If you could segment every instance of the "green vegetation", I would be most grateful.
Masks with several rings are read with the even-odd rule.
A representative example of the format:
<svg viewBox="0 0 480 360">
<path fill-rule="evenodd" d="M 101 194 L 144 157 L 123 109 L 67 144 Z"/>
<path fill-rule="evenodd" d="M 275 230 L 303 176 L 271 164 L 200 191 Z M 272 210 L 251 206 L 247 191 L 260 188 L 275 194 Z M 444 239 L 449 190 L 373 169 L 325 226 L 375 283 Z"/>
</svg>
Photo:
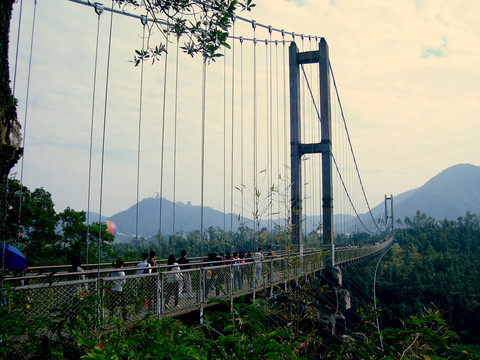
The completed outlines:
<svg viewBox="0 0 480 360">
<path fill-rule="evenodd" d="M 479 356 L 480 333 L 476 324 L 480 321 L 478 297 L 480 290 L 477 270 L 480 266 L 480 218 L 470 213 L 456 221 L 445 220 L 437 221 L 419 212 L 411 219 L 407 217 L 395 234 L 399 246 L 388 252 L 379 265 L 376 284 L 379 313 L 355 316 L 355 322 L 349 322 L 348 340 L 331 342 L 315 323 L 316 308 L 312 299 L 313 291 L 309 284 L 303 284 L 294 291 L 282 295 L 283 301 L 275 303 L 236 304 L 234 315 L 227 311 L 207 314 L 205 325 L 195 328 L 170 319 L 145 319 L 126 324 L 114 318 L 100 319 L 97 312 L 98 299 L 94 293 L 81 298 L 79 310 L 73 316 L 61 308 L 47 318 L 38 317 L 27 323 L 25 315 L 31 305 L 30 299 L 20 297 L 8 288 L 4 289 L 5 305 L 0 307 L 2 321 L 0 325 L 1 349 L 3 358 L 20 350 L 28 354 L 41 354 L 41 358 L 111 358 L 114 353 L 121 359 L 144 357 L 153 352 L 160 358 L 185 358 L 200 359 L 233 358 L 312 358 L 342 358 L 363 359 L 404 358 L 437 358 L 470 359 Z M 42 189 L 29 190 L 11 178 L 9 188 L 6 235 L 26 251 L 31 264 L 67 263 L 71 254 L 79 254 L 85 262 L 87 229 L 84 213 L 68 208 L 56 215 L 50 194 Z M 244 226 L 233 234 L 211 227 L 206 230 L 208 238 L 204 245 L 203 253 L 255 248 L 259 245 L 273 244 L 281 249 L 288 245 L 288 232 L 280 228 L 270 231 L 262 228 L 256 232 Z M 137 260 L 139 252 L 157 248 L 154 244 L 141 239 L 127 244 L 113 244 L 113 237 L 102 227 L 101 259 L 106 262 L 119 256 L 127 260 Z M 194 231 L 181 236 L 163 237 L 160 243 L 161 257 L 185 247 L 191 257 L 200 254 L 200 232 Z M 344 274 L 344 284 L 348 290 L 349 283 L 363 289 L 364 295 L 372 292 L 372 277 L 359 270 L 362 266 L 374 269 L 378 259 L 363 262 Z M 89 226 L 89 258 L 97 260 L 99 223 Z M 354 295 L 352 300 L 357 309 L 370 309 L 370 300 Z M 375 241 L 372 237 L 359 236 L 353 240 L 354 245 Z M 383 348 L 380 344 L 375 322 L 378 316 L 382 330 Z M 318 238 L 313 233 L 306 237 L 309 244 L 314 245 Z M 22 192 L 22 217 L 18 216 L 19 193 Z M 143 335 L 148 332 L 155 334 L 154 339 Z M 351 240 L 340 236 L 337 240 L 346 242 Z M 19 223 L 22 236 L 18 237 Z"/>
<path fill-rule="evenodd" d="M 480 331 L 477 325 L 480 321 L 480 304 L 478 300 L 480 293 L 479 268 L 480 270 L 480 218 L 470 213 L 456 221 L 444 220 L 438 222 L 424 214 L 418 213 L 414 218 L 404 220 L 408 228 L 397 231 L 396 236 L 400 249 L 392 254 L 390 259 L 384 262 L 379 270 L 378 295 L 381 303 L 385 304 L 387 316 L 391 318 L 404 318 L 412 314 L 418 314 L 433 304 L 444 311 L 446 320 L 461 337 L 462 341 L 480 344 Z"/>
<path fill-rule="evenodd" d="M 427 311 L 424 315 L 410 317 L 398 328 L 389 327 L 382 331 L 383 347 L 379 343 L 379 337 L 373 324 L 377 315 L 373 313 L 365 315 L 354 329 L 347 336 L 330 338 L 323 336 L 323 329 L 314 321 L 316 310 L 312 298 L 311 285 L 305 283 L 273 300 L 242 301 L 235 303 L 233 313 L 228 311 L 229 306 L 226 302 L 221 309 L 206 312 L 203 324 L 185 324 L 177 319 L 148 317 L 127 322 L 114 318 L 99 318 L 96 308 L 99 300 L 95 294 L 86 295 L 79 303 L 78 311 L 73 315 L 59 310 L 48 318 L 39 318 L 27 323 L 25 314 L 28 310 L 28 299 L 21 298 L 13 291 L 6 289 L 7 306 L 0 306 L 0 358 L 65 359 L 240 359 L 417 359 L 471 359 L 478 355 L 470 350 L 450 346 L 451 334 L 438 311 Z"/>
<path fill-rule="evenodd" d="M 418 211 L 413 218 L 405 218 L 404 222 L 399 223 L 404 227 L 396 230 L 396 240 L 399 246 L 392 249 L 379 264 L 377 276 L 376 291 L 378 304 L 383 310 L 381 321 L 382 327 L 394 326 L 399 327 L 403 323 L 398 319 L 407 319 L 411 316 L 426 314 L 426 309 L 439 308 L 446 323 L 458 336 L 455 341 L 464 344 L 480 344 L 480 331 L 478 325 L 480 318 L 480 304 L 478 300 L 480 293 L 479 268 L 480 270 L 480 218 L 474 214 L 468 213 L 457 221 L 447 220 L 438 221 Z M 344 283 L 347 288 L 352 284 L 363 289 L 366 294 L 372 294 L 372 277 L 366 277 L 364 271 L 347 271 L 344 275 Z M 359 308 L 367 308 L 369 300 L 354 297 L 354 301 Z M 378 258 L 356 266 L 374 269 Z"/>
<path fill-rule="evenodd" d="M 6 221 L 3 235 L 7 242 L 14 245 L 26 253 L 29 266 L 38 265 L 69 264 L 72 254 L 79 255 L 84 262 L 87 257 L 87 251 L 86 242 L 88 229 L 89 259 L 98 259 L 98 253 L 99 223 L 92 223 L 87 230 L 86 221 L 86 215 L 84 211 L 78 212 L 69 208 L 58 214 L 54 211 L 54 205 L 50 193 L 41 188 L 31 191 L 25 186 L 21 186 L 18 180 L 10 179 L 6 206 L 8 210 L 6 214 Z M 102 258 L 112 257 L 112 245 L 114 237 L 106 231 L 106 226 L 101 227 L 101 248 Z M 20 208 L 20 198 L 22 199 Z"/>
</svg>

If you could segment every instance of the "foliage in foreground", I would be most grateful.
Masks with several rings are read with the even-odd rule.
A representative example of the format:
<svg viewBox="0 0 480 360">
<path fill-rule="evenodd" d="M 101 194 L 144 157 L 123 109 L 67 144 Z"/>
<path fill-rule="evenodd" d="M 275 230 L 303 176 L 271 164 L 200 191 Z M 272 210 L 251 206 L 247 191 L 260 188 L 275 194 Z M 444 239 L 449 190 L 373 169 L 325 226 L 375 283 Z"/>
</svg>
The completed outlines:
<svg viewBox="0 0 480 360">
<path fill-rule="evenodd" d="M 382 331 L 382 347 L 375 328 L 371 325 L 375 322 L 377 314 L 365 315 L 358 328 L 347 337 L 321 338 L 319 329 L 295 326 L 295 321 L 288 321 L 282 324 L 272 321 L 276 311 L 269 301 L 260 300 L 250 304 L 244 302 L 235 304 L 233 313 L 220 311 L 208 312 L 202 325 L 192 326 L 184 324 L 177 319 L 148 317 L 127 323 L 114 318 L 100 319 L 98 312 L 98 298 L 92 293 L 80 301 L 78 309 L 58 309 L 49 319 L 39 318 L 27 323 L 25 314 L 28 309 L 28 299 L 19 297 L 7 288 L 4 295 L 7 304 L 0 307 L 1 322 L 0 327 L 0 358 L 63 359 L 274 359 L 469 359 L 480 358 L 480 353 L 467 348 L 451 347 L 450 341 L 454 335 L 447 328 L 438 311 L 431 311 L 421 316 L 413 316 L 402 322 L 401 328 L 388 328 Z M 301 314 L 300 307 L 312 305 L 304 301 L 303 294 L 298 292 L 297 308 L 289 314 Z M 296 320 L 294 315 L 285 319 Z"/>
<path fill-rule="evenodd" d="M 430 359 L 475 359 L 480 358 L 480 352 L 474 348 L 452 346 L 451 341 L 456 338 L 455 334 L 448 329 L 439 310 L 427 310 L 422 316 L 412 316 L 401 322 L 401 328 L 388 327 L 379 333 L 374 325 L 377 316 L 373 314 L 363 319 L 361 328 L 365 332 L 357 332 L 346 342 L 330 345 L 325 353 L 326 358 L 331 359 Z"/>
</svg>

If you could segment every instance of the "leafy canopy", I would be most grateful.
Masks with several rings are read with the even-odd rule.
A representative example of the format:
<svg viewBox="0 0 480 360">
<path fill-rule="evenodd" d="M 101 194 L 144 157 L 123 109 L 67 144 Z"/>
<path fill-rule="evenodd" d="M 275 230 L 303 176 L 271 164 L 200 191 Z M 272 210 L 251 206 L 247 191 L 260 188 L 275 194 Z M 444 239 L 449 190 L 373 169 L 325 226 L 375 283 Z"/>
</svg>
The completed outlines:
<svg viewBox="0 0 480 360">
<path fill-rule="evenodd" d="M 166 43 L 170 34 L 179 37 L 187 38 L 181 49 L 192 57 L 197 54 L 201 54 L 206 62 L 222 55 L 218 50 L 222 47 L 229 47 L 227 40 L 229 34 L 228 30 L 235 19 L 236 12 L 245 10 L 249 11 L 256 5 L 250 0 L 203 0 L 199 1 L 193 0 L 144 0 L 140 1 L 134 0 L 113 0 L 116 4 L 123 8 L 131 6 L 145 10 L 150 20 L 145 25 L 148 29 L 148 41 L 146 50 L 136 50 L 134 60 L 135 66 L 145 59 L 152 58 L 153 62 L 159 58 L 163 52 L 166 52 L 166 45 L 162 42 L 154 45 L 149 43 L 154 30 L 158 29 L 162 33 Z"/>
</svg>

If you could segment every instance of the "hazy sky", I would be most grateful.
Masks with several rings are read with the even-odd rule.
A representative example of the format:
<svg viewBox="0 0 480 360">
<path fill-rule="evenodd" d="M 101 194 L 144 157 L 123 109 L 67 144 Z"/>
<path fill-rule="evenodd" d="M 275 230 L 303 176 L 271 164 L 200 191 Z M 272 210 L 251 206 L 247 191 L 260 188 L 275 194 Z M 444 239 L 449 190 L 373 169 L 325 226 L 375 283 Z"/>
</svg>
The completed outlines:
<svg viewBox="0 0 480 360">
<path fill-rule="evenodd" d="M 296 34 L 324 37 L 329 44 L 330 58 L 367 196 L 372 206 L 382 202 L 385 194 L 395 195 L 420 186 L 447 167 L 460 163 L 479 165 L 480 145 L 480 26 L 478 22 L 479 1 L 380 1 L 304 0 L 300 1 L 262 0 L 252 12 L 239 15 Z M 102 213 L 108 217 L 136 203 L 139 119 L 140 68 L 132 66 L 133 50 L 142 48 L 142 27 L 139 20 L 114 15 L 108 91 L 106 87 L 108 36 L 110 13 L 101 15 L 95 103 L 93 92 L 97 16 L 91 8 L 62 0 L 38 0 L 36 18 L 28 106 L 26 101 L 28 68 L 34 0 L 24 0 L 14 95 L 19 99 L 18 113 L 21 124 L 27 119 L 23 181 L 29 188 L 42 187 L 51 193 L 58 212 L 69 206 L 77 210 L 87 210 L 90 131 L 94 105 L 94 123 L 90 210 L 99 212 L 100 192 L 102 188 Z M 162 187 L 163 195 L 172 201 L 174 185 L 176 200 L 201 204 L 201 118 L 202 67 L 200 59 L 179 57 L 176 178 L 173 182 L 173 166 L 175 87 L 175 41 L 170 43 L 167 71 L 163 181 L 160 180 L 163 113 L 164 63 L 145 64 L 141 121 L 139 199 L 150 196 Z M 252 64 L 252 46 L 245 45 L 242 70 L 240 66 L 240 47 L 236 44 L 234 105 L 232 111 L 231 68 L 233 57 L 226 55 L 228 82 L 224 83 L 223 59 L 207 69 L 207 117 L 205 156 L 206 167 L 204 204 L 220 210 L 230 210 L 230 168 L 223 169 L 224 156 L 230 165 L 230 150 L 223 151 L 224 141 L 229 149 L 232 113 L 235 120 L 235 164 L 240 158 L 239 122 L 242 110 L 246 124 L 252 119 L 252 83 L 254 68 Z M 268 127 L 261 120 L 269 115 L 267 81 L 283 82 L 281 46 L 273 49 L 272 65 L 266 64 L 266 46 L 259 42 L 257 55 L 259 146 L 264 147 L 263 131 Z M 19 18 L 19 4 L 14 4 L 10 41 L 10 70 L 13 83 Z M 283 116 L 283 93 L 273 92 L 272 97 L 273 121 Z M 252 27 L 239 21 L 235 28 L 236 36 L 253 37 Z M 102 129 L 106 118 L 106 128 L 103 182 L 101 187 Z M 296 36 L 297 45 L 308 50 L 313 44 Z M 258 40 L 268 39 L 268 31 L 257 29 Z M 251 146 L 246 139 L 245 162 L 249 163 Z M 239 89 L 242 73 L 244 90 L 243 108 Z M 239 171 L 236 164 L 234 186 L 240 186 Z M 246 125 L 244 137 L 250 139 L 253 131 Z M 265 68 L 269 66 L 273 76 L 265 79 Z M 249 188 L 250 176 L 246 170 L 245 185 Z M 235 193 L 235 212 L 240 201 Z M 20 177 L 20 165 L 14 171 Z M 224 137 L 223 120 L 227 123 Z M 223 191 L 225 177 L 227 190 Z"/>
</svg>

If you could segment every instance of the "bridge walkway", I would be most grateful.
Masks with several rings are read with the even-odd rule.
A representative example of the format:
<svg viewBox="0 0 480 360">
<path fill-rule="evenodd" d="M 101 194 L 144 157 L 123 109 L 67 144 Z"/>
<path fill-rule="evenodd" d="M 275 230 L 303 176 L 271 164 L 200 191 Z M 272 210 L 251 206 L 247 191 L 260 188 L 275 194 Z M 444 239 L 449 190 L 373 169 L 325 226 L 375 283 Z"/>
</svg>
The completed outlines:
<svg viewBox="0 0 480 360">
<path fill-rule="evenodd" d="M 265 258 L 261 265 L 255 264 L 252 259 L 245 259 L 245 263 L 191 262 L 189 270 L 171 271 L 167 265 L 160 265 L 151 273 L 140 273 L 137 267 L 123 267 L 125 276 L 111 276 L 115 269 L 102 269 L 73 273 L 62 271 L 32 275 L 21 278 L 6 278 L 5 282 L 29 298 L 30 304 L 27 311 L 27 319 L 33 319 L 38 316 L 46 317 L 58 315 L 58 310 L 65 313 L 62 315 L 76 314 L 78 307 L 88 294 L 96 294 L 99 313 L 104 317 L 121 315 L 130 318 L 149 313 L 159 316 L 172 316 L 197 310 L 206 305 L 212 299 L 229 300 L 243 295 L 256 294 L 304 276 L 325 268 L 330 255 L 320 250 L 309 250 L 302 254 L 296 253 L 284 254 Z M 393 238 L 380 243 L 361 247 L 335 249 L 335 264 L 344 266 L 367 257 L 376 255 L 392 244 Z M 122 285 L 121 295 L 112 290 L 119 281 Z M 21 280 L 29 285 L 16 286 Z"/>
</svg>

